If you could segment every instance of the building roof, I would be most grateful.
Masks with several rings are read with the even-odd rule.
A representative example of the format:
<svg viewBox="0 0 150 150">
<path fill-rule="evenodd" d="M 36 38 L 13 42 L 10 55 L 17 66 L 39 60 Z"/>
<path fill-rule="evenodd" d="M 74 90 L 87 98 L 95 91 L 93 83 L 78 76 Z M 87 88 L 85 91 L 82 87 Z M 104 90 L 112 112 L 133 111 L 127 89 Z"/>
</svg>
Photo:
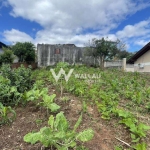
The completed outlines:
<svg viewBox="0 0 150 150">
<path fill-rule="evenodd" d="M 0 42 L 0 48 L 5 47 L 7 47 L 7 45 L 3 44 L 5 43 Z"/>
<path fill-rule="evenodd" d="M 150 50 L 150 42 L 148 43 L 134 55 L 126 62 L 132 64 L 136 61 L 136 60 L 149 50 Z"/>
</svg>

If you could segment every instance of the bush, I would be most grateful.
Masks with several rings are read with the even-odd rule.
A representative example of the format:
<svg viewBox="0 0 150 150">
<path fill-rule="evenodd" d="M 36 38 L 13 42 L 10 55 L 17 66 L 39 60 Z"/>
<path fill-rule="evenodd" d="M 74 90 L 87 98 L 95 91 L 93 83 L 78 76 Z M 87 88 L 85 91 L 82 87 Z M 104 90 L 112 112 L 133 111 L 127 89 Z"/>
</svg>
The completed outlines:
<svg viewBox="0 0 150 150">
<path fill-rule="evenodd" d="M 4 62 L 4 64 L 9 64 L 13 63 L 15 57 L 13 53 L 13 51 L 8 48 L 3 48 L 5 47 L 1 48 L 4 50 L 4 53 L 0 54 L 0 64 L 1 66 Z"/>
<path fill-rule="evenodd" d="M 11 86 L 11 82 L 10 80 L 5 78 L 2 76 L 0 76 L 0 102 L 5 106 L 16 104 L 18 104 L 18 101 L 19 103 L 21 97 L 19 96 L 21 96 L 19 92 L 18 92 L 16 87 L 15 86 Z"/>
<path fill-rule="evenodd" d="M 10 84 L 11 86 L 15 86 L 16 87 L 18 92 L 23 93 L 28 90 L 32 87 L 31 71 L 31 69 L 29 68 L 25 68 L 23 65 L 17 69 L 12 70 L 10 67 L 10 65 L 5 65 L 7 64 L 3 65 L 2 64 L 1 71 L 1 75 L 6 78 L 10 80 Z"/>
</svg>

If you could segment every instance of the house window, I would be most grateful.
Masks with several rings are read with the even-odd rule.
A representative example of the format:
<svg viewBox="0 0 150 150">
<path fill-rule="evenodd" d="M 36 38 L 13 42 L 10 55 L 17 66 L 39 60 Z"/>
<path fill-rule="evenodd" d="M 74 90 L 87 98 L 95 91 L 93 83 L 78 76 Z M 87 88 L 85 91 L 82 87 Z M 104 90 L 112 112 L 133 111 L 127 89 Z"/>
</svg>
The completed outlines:
<svg viewBox="0 0 150 150">
<path fill-rule="evenodd" d="M 60 54 L 60 49 L 55 49 L 55 54 Z"/>
</svg>

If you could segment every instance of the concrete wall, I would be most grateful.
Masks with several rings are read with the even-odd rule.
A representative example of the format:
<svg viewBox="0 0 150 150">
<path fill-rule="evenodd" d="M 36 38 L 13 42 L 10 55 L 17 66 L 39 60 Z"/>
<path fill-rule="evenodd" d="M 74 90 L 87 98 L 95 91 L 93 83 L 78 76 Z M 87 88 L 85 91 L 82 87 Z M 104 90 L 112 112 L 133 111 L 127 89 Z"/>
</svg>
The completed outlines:
<svg viewBox="0 0 150 150">
<path fill-rule="evenodd" d="M 148 51 L 136 60 L 134 64 L 135 71 L 142 72 L 150 72 L 150 50 Z"/>
<path fill-rule="evenodd" d="M 70 64 L 85 64 L 91 66 L 95 65 L 99 66 L 100 65 L 100 61 L 97 59 L 91 56 L 86 56 L 85 53 L 86 49 L 83 47 L 77 47 L 74 45 L 58 45 L 42 44 L 38 44 L 37 47 L 37 55 L 38 67 L 48 66 L 53 65 L 59 62 L 67 62 Z M 106 62 L 105 63 L 105 67 L 120 67 L 120 69 L 122 65 L 122 61 L 108 61 Z"/>
<path fill-rule="evenodd" d="M 60 45 L 56 45 L 42 44 L 38 44 L 37 47 L 38 63 L 38 65 L 39 67 L 46 66 L 54 65 L 55 63 L 62 62 L 68 62 L 70 64 L 78 63 L 82 63 L 82 57 L 83 59 L 82 53 L 83 55 L 82 51 L 85 49 L 78 47 L 70 46 L 64 45 L 66 46 Z"/>
<path fill-rule="evenodd" d="M 115 68 L 116 67 L 121 68 L 122 66 L 122 60 L 117 60 L 119 61 L 106 61 L 104 64 L 104 66 L 105 68 L 110 67 L 114 67 Z"/>
<path fill-rule="evenodd" d="M 134 64 L 126 64 L 126 69 L 124 69 L 128 72 L 134 72 L 135 70 L 134 68 Z"/>
</svg>

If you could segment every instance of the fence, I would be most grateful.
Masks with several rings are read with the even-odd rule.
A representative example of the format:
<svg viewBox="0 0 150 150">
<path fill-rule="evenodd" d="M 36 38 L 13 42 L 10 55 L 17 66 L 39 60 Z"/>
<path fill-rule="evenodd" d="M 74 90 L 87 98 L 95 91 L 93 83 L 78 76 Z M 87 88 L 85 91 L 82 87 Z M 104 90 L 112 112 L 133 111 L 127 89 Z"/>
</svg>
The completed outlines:
<svg viewBox="0 0 150 150">
<path fill-rule="evenodd" d="M 134 66 L 134 64 L 126 64 L 126 71 L 129 72 L 134 72 L 135 71 Z"/>
<path fill-rule="evenodd" d="M 122 66 L 122 60 L 117 60 L 119 61 L 107 61 L 104 63 L 104 67 L 107 68 L 113 68 L 111 67 L 116 68 L 121 68 Z"/>
</svg>

